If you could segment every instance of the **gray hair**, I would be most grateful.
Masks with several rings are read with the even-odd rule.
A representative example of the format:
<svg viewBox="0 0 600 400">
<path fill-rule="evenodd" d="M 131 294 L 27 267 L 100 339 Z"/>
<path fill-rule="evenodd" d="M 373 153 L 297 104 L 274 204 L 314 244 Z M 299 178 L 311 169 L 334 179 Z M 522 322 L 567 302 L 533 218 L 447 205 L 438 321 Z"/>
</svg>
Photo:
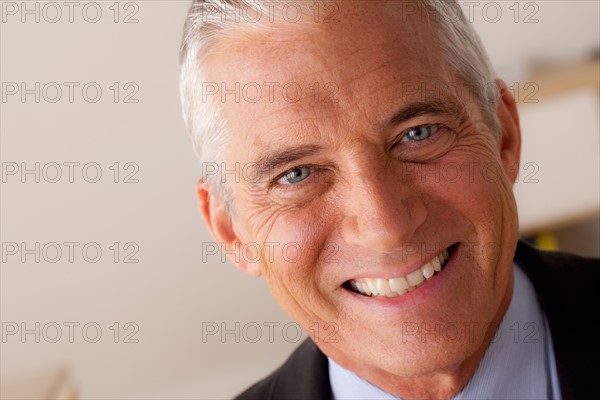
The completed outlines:
<svg viewBox="0 0 600 400">
<path fill-rule="evenodd" d="M 253 18 L 258 15 L 272 15 L 273 5 L 281 3 L 264 0 L 194 0 L 187 15 L 180 53 L 180 92 L 184 118 L 193 142 L 195 152 L 202 166 L 202 175 L 209 187 L 215 188 L 215 194 L 220 197 L 228 208 L 232 207 L 229 184 L 224 186 L 219 172 L 224 160 L 222 153 L 227 136 L 227 127 L 221 115 L 220 104 L 211 97 L 207 99 L 201 99 L 201 85 L 205 82 L 202 69 L 202 63 L 210 48 L 218 39 L 228 35 L 241 26 L 250 29 L 264 29 L 265 24 Z M 495 73 L 479 38 L 464 15 L 457 0 L 407 0 L 403 4 L 411 3 L 421 7 L 427 12 L 424 16 L 436 30 L 437 43 L 449 66 L 473 91 L 488 125 L 497 135 L 500 131 L 500 127 L 495 111 L 498 99 L 498 94 L 494 83 Z M 217 173 L 206 174 L 208 165 L 216 166 Z M 494 91 L 491 96 L 489 90 L 491 86 Z M 226 23 L 234 20 L 236 24 Z"/>
</svg>

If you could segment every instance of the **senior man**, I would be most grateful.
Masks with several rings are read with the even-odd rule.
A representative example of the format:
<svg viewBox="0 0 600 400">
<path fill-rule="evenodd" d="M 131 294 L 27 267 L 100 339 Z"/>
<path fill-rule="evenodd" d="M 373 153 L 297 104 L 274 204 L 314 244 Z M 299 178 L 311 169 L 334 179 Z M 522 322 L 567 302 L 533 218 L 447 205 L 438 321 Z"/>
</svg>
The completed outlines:
<svg viewBox="0 0 600 400">
<path fill-rule="evenodd" d="M 240 395 L 240 399 L 535 398 L 583 398 L 597 392 L 592 382 L 598 372 L 598 341 L 590 328 L 597 299 L 598 261 L 564 254 L 542 253 L 518 241 L 517 211 L 512 189 L 518 173 L 521 137 L 516 103 L 502 80 L 497 80 L 479 40 L 454 1 L 376 1 L 282 2 L 206 0 L 194 2 L 187 17 L 181 56 L 184 115 L 204 168 L 197 189 L 200 211 L 215 240 L 224 247 L 237 267 L 250 275 L 263 276 L 278 303 L 310 336 L 281 368 Z M 275 244 L 294 244 L 300 250 L 295 255 L 266 248 Z"/>
</svg>

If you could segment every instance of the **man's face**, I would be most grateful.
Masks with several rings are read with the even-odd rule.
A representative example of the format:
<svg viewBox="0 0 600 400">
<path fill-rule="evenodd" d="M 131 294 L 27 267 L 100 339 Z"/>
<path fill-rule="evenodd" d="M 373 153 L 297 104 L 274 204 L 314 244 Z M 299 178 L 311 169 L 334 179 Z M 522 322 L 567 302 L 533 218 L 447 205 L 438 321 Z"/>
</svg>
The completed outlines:
<svg viewBox="0 0 600 400">
<path fill-rule="evenodd" d="M 518 147 L 489 130 L 475 98 L 452 73 L 434 47 L 427 23 L 404 18 L 393 3 L 374 2 L 367 11 L 342 5 L 333 23 L 306 26 L 294 25 L 268 31 L 252 31 L 233 40 L 224 39 L 218 52 L 207 59 L 208 80 L 232 89 L 240 82 L 241 99 L 228 94 L 221 105 L 231 133 L 224 154 L 230 171 L 237 164 L 240 175 L 227 175 L 235 210 L 230 233 L 219 224 L 214 235 L 226 242 L 257 243 L 262 247 L 258 263 L 242 263 L 242 268 L 263 275 L 280 306 L 310 334 L 320 348 L 340 364 L 368 377 L 378 373 L 412 376 L 453 369 L 480 350 L 489 324 L 498 323 L 512 292 L 512 257 L 517 236 L 517 220 L 510 171 L 518 160 Z M 419 268 L 448 251 L 443 269 L 426 280 Z M 396 292 L 374 297 L 356 292 L 358 281 L 364 294 L 374 290 L 363 287 L 374 283 L 384 294 L 391 283 Z M 263 94 L 257 102 L 255 88 L 261 85 Z"/>
</svg>

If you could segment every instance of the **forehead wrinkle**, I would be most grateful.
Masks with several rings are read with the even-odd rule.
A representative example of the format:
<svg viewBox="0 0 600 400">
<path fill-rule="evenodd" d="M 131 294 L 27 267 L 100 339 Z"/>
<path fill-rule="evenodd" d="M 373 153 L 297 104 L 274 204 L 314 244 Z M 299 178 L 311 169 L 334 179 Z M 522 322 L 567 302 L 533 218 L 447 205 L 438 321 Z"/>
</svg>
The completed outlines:
<svg viewBox="0 0 600 400">
<path fill-rule="evenodd" d="M 319 137 L 323 136 L 320 125 L 315 122 L 318 120 L 332 119 L 330 115 L 317 116 L 313 115 L 307 115 L 301 116 L 299 112 L 295 111 L 293 117 L 283 118 L 277 118 L 279 113 L 284 113 L 285 107 L 278 110 L 274 110 L 268 113 L 264 119 L 270 121 L 281 121 L 274 124 L 269 124 L 267 129 L 263 134 L 255 135 L 253 141 L 248 137 L 252 134 L 252 130 L 246 130 L 246 138 L 251 142 L 258 146 L 263 146 L 265 141 L 264 139 L 268 137 L 267 144 L 287 142 L 290 140 L 290 133 L 294 135 L 294 139 L 300 141 L 312 141 L 311 136 L 319 131 Z"/>
<path fill-rule="evenodd" d="M 357 75 L 361 76 L 369 73 L 372 70 L 361 71 L 360 69 L 364 64 L 365 60 L 370 60 L 372 54 L 383 48 L 385 44 L 390 43 L 398 44 L 391 40 L 389 41 L 384 41 L 371 44 L 357 48 L 349 52 L 347 52 L 341 57 L 335 57 L 335 59 L 332 63 L 333 55 L 338 55 L 338 53 L 342 48 L 336 48 L 337 51 L 328 51 L 323 57 L 319 57 L 320 64 L 322 65 L 322 68 L 303 74 L 299 74 L 296 76 L 301 77 L 327 73 L 332 73 L 340 70 L 345 71 L 345 64 L 350 63 L 355 63 L 357 57 L 359 57 L 364 62 L 358 64 L 353 66 L 357 71 Z M 373 67 L 373 70 L 387 66 L 386 65 Z"/>
<path fill-rule="evenodd" d="M 289 74 L 291 78 L 302 78 L 329 72 L 334 78 L 339 70 L 344 71 L 344 64 L 354 62 L 357 57 L 362 61 L 354 64 L 353 69 L 358 69 L 357 76 L 369 74 L 369 71 L 359 71 L 366 61 L 374 58 L 370 56 L 384 51 L 390 60 L 398 59 L 392 55 L 399 53 L 399 49 L 393 49 L 399 46 L 403 48 L 401 52 L 408 57 L 414 56 L 415 51 L 410 51 L 423 40 L 423 34 L 402 35 L 404 40 L 397 38 L 401 28 L 389 29 L 393 38 L 389 39 L 376 36 L 366 44 L 360 46 L 358 41 L 347 37 L 326 24 L 314 24 L 318 29 L 309 29 L 305 26 L 294 26 L 289 29 L 277 32 L 270 31 L 264 32 L 254 32 L 258 35 L 264 35 L 257 43 L 253 43 L 254 51 L 264 55 L 259 60 L 255 60 L 252 65 L 271 60 L 280 61 L 283 53 L 289 53 L 282 49 L 287 42 L 294 43 L 292 55 L 302 54 L 301 58 L 287 57 L 286 62 L 286 71 L 295 70 Z M 317 48 L 311 47 L 309 52 L 302 48 L 298 50 L 298 43 L 306 43 L 310 45 L 317 41 L 323 42 L 324 36 L 330 39 L 322 46 Z M 248 51 L 248 45 L 240 46 L 232 45 L 239 54 Z M 272 79 L 272 73 L 262 73 L 258 76 L 267 80 Z M 428 52 L 419 52 L 417 57 L 424 57 L 431 61 Z M 407 21 L 401 25 L 409 28 L 412 23 Z M 307 65 L 315 67 L 312 71 L 307 71 Z M 362 22 L 354 20 L 349 22 L 360 23 Z M 376 66 L 374 70 L 385 66 Z M 373 32 L 369 33 L 373 37 Z"/>
<path fill-rule="evenodd" d="M 258 147 L 265 147 L 278 149 L 288 147 L 290 143 L 297 144 L 298 146 L 314 144 L 322 144 L 322 140 L 314 140 L 321 139 L 324 135 L 320 126 L 315 122 L 315 118 L 311 117 L 304 117 L 306 118 L 297 119 L 292 122 L 282 122 L 268 129 L 269 135 L 256 135 L 254 142 Z"/>
</svg>

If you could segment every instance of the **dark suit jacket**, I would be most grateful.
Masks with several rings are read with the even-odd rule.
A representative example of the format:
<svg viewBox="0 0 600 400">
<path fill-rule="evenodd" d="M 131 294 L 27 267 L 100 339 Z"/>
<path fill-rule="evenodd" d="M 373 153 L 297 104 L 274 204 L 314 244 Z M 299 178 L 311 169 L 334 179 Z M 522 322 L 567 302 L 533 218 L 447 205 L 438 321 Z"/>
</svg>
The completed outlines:
<svg viewBox="0 0 600 400">
<path fill-rule="evenodd" d="M 600 316 L 598 309 L 600 305 L 600 260 L 581 257 L 565 253 L 540 251 L 520 241 L 516 251 L 515 260 L 527 274 L 536 290 L 538 299 L 548 319 L 554 346 L 557 371 L 563 400 L 600 398 L 600 332 L 593 331 L 592 326 Z M 269 376 L 255 384 L 236 398 L 242 400 L 331 399 L 332 395 L 329 380 L 327 357 L 309 339 L 302 343 L 282 366 Z"/>
</svg>

